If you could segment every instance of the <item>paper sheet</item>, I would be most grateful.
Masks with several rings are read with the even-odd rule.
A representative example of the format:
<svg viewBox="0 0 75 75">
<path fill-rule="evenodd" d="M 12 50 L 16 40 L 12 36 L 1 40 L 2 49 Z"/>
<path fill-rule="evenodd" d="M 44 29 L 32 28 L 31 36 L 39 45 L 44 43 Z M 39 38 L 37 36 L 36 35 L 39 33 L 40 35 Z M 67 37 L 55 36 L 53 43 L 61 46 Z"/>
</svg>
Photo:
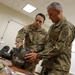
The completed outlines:
<svg viewBox="0 0 75 75">
<path fill-rule="evenodd" d="M 26 74 L 16 71 L 15 73 L 18 75 L 26 75 Z"/>
</svg>

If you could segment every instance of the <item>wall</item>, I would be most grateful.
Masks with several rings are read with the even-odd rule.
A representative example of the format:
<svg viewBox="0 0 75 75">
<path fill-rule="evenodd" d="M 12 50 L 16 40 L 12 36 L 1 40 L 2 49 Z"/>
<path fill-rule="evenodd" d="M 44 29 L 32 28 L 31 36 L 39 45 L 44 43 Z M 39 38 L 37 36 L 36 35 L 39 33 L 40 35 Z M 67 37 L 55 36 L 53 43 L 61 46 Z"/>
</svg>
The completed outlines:
<svg viewBox="0 0 75 75">
<path fill-rule="evenodd" d="M 75 41 L 74 39 L 72 47 L 72 51 L 71 56 L 72 54 L 71 60 L 71 64 L 70 73 L 71 73 L 75 75 Z"/>
</svg>

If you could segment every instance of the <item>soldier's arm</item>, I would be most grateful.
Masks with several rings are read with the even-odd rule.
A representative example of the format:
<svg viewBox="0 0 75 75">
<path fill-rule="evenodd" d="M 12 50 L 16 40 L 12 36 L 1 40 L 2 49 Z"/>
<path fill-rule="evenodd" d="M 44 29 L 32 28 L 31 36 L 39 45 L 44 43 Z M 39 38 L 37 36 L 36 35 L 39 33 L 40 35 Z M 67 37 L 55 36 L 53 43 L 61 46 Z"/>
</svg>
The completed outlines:
<svg viewBox="0 0 75 75">
<path fill-rule="evenodd" d="M 38 53 L 38 58 L 42 59 L 43 58 L 50 58 L 59 54 L 64 53 L 63 49 L 65 46 L 66 42 L 69 44 L 71 40 L 70 38 L 72 35 L 71 36 L 72 33 L 69 27 L 65 26 L 67 27 L 63 28 L 63 30 L 62 30 L 58 39 L 58 41 L 56 41 L 55 45 L 50 44 L 52 45 L 47 48 L 45 48 L 47 49 L 42 52 Z"/>
<path fill-rule="evenodd" d="M 23 45 L 23 41 L 25 38 L 25 28 L 21 28 L 23 29 L 20 29 L 16 37 L 16 46 L 20 46 Z"/>
</svg>

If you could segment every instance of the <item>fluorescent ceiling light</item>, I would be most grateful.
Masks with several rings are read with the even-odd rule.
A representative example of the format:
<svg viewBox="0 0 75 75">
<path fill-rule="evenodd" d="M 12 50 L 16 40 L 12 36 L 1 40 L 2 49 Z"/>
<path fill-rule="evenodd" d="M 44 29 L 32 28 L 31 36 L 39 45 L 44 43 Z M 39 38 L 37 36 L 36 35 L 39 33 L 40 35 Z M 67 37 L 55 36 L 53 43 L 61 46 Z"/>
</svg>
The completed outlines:
<svg viewBox="0 0 75 75">
<path fill-rule="evenodd" d="M 33 6 L 29 4 L 28 4 L 22 9 L 25 11 L 31 13 L 35 10 L 36 10 L 36 7 Z"/>
</svg>

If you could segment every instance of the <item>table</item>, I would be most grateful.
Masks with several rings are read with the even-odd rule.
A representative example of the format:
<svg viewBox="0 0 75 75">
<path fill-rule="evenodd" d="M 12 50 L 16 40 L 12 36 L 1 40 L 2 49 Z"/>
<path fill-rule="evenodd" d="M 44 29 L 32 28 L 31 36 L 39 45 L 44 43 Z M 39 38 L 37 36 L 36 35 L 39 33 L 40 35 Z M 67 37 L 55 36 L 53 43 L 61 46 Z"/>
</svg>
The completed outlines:
<svg viewBox="0 0 75 75">
<path fill-rule="evenodd" d="M 12 65 L 11 61 L 4 58 L 1 58 L 0 56 L 0 62 L 3 62 L 8 68 L 14 72 L 20 72 L 25 74 L 28 75 L 31 73 L 25 70 Z M 5 75 L 9 75 L 11 74 L 7 74 Z M 20 75 L 22 74 L 17 74 Z"/>
<path fill-rule="evenodd" d="M 14 72 L 19 72 L 24 73 L 24 74 L 28 72 L 29 71 L 24 70 L 14 66 L 10 66 L 9 68 Z M 11 74 L 7 74 L 5 75 L 9 75 Z"/>
<path fill-rule="evenodd" d="M 2 62 L 6 65 L 8 66 L 12 66 L 12 65 L 11 61 L 8 60 L 4 58 L 0 57 L 0 62 Z"/>
</svg>

